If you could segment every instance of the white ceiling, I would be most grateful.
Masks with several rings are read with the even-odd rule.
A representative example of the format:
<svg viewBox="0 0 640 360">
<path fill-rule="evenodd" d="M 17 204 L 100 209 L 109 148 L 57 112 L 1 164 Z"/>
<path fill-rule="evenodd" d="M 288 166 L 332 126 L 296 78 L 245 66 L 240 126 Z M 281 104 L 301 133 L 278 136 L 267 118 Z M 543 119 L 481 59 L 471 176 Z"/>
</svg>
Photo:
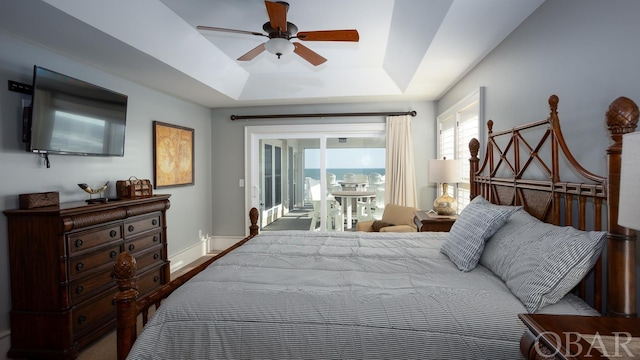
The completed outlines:
<svg viewBox="0 0 640 360">
<path fill-rule="evenodd" d="M 360 35 L 359 43 L 333 42 L 303 42 L 306 46 L 329 60 L 316 68 L 294 53 L 279 58 L 265 51 L 250 62 L 239 62 L 235 59 L 265 41 L 266 37 L 220 32 L 199 32 L 195 25 L 203 25 L 259 32 L 268 18 L 263 0 L 3 0 L 0 6 L 0 29 L 38 43 L 96 67 L 158 90 L 210 107 L 231 107 L 259 105 L 390 101 L 436 100 L 485 56 L 535 10 L 545 0 L 289 0 L 288 21 L 297 25 L 299 31 L 357 29 Z"/>
</svg>

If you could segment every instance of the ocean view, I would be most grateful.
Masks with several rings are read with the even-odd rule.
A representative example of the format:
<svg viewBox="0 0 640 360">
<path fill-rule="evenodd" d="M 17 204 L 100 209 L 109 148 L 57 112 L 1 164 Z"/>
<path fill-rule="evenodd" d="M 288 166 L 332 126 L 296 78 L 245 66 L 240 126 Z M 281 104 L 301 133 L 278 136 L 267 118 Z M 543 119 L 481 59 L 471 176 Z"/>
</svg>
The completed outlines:
<svg viewBox="0 0 640 360">
<path fill-rule="evenodd" d="M 382 168 L 328 168 L 326 173 L 332 173 L 336 175 L 337 180 L 341 181 L 346 173 L 360 174 L 364 174 L 368 176 L 371 173 L 378 173 L 384 175 L 386 169 Z M 309 177 L 315 179 L 320 179 L 320 168 L 306 168 L 304 171 L 304 176 Z"/>
</svg>

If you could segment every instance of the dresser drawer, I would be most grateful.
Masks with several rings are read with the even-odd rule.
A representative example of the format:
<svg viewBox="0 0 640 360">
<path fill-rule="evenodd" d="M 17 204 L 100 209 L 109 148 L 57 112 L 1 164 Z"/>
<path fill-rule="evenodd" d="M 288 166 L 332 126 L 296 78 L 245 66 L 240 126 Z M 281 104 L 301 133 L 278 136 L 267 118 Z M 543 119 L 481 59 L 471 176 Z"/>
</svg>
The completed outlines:
<svg viewBox="0 0 640 360">
<path fill-rule="evenodd" d="M 73 337 L 76 338 L 102 325 L 116 317 L 116 311 L 113 299 L 117 290 L 114 287 L 95 298 L 72 310 L 73 333 Z"/>
<path fill-rule="evenodd" d="M 135 256 L 138 271 L 143 271 L 149 267 L 161 263 L 159 262 L 164 262 L 163 253 L 163 246 L 158 246 L 157 248 Z"/>
<path fill-rule="evenodd" d="M 124 226 L 125 236 L 128 237 L 151 229 L 160 227 L 160 214 L 156 214 L 155 216 L 151 217 L 146 217 L 142 219 L 137 219 L 133 221 L 129 221 L 125 222 Z"/>
<path fill-rule="evenodd" d="M 73 304 L 77 304 L 87 298 L 106 288 L 111 287 L 116 285 L 115 281 L 112 276 L 112 271 L 109 271 L 111 267 L 107 266 L 102 269 L 98 272 L 71 282 L 69 287 L 71 302 Z"/>
<path fill-rule="evenodd" d="M 71 257 L 75 255 L 112 241 L 122 239 L 121 226 L 116 224 L 111 226 L 103 227 L 80 232 L 72 233 L 67 236 L 67 243 L 68 253 Z"/>
<path fill-rule="evenodd" d="M 162 244 L 162 236 L 161 232 L 154 232 L 134 239 L 126 241 L 124 247 L 125 251 L 129 252 L 132 256 L 136 256 L 135 254 L 142 252 L 152 247 L 157 245 Z"/>
<path fill-rule="evenodd" d="M 164 276 L 163 267 L 159 267 L 141 275 L 137 280 L 138 291 L 140 296 L 144 296 L 153 290 L 157 287 L 165 283 Z"/>
<path fill-rule="evenodd" d="M 78 256 L 70 258 L 69 263 L 69 278 L 72 280 L 77 278 L 105 264 L 113 264 L 113 263 L 120 252 L 120 242 L 113 245 L 88 254 L 83 256 Z"/>
</svg>

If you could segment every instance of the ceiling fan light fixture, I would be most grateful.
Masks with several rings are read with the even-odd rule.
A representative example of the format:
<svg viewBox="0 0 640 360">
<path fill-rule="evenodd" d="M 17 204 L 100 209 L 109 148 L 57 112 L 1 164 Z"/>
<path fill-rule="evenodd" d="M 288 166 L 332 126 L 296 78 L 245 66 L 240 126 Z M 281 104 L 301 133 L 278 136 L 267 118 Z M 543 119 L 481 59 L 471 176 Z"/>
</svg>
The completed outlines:
<svg viewBox="0 0 640 360">
<path fill-rule="evenodd" d="M 289 7 L 289 3 L 282 1 L 275 1 L 265 0 L 265 5 L 269 21 L 265 22 L 262 27 L 265 33 L 242 30 L 205 26 L 197 26 L 197 30 L 203 30 L 236 33 L 266 37 L 270 39 L 262 43 L 238 58 L 237 61 L 250 61 L 266 50 L 267 52 L 276 55 L 279 60 L 282 55 L 286 55 L 293 52 L 314 66 L 319 66 L 328 60 L 307 47 L 297 40 L 294 44 L 288 40 L 295 39 L 302 41 L 336 41 L 359 42 L 359 35 L 356 29 L 336 30 L 325 30 L 298 32 L 298 27 L 294 24 L 287 21 L 287 11 Z"/>
<path fill-rule="evenodd" d="M 295 47 L 290 41 L 284 38 L 272 38 L 265 43 L 265 49 L 272 54 L 277 55 L 278 59 L 283 55 L 289 54 L 293 52 Z"/>
</svg>

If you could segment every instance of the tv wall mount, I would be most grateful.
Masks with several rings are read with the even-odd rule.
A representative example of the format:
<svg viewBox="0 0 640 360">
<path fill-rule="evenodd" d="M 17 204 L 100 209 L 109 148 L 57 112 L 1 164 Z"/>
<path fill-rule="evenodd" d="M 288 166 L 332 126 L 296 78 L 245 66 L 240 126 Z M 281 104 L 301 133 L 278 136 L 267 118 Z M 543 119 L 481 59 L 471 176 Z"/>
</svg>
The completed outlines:
<svg viewBox="0 0 640 360">
<path fill-rule="evenodd" d="M 10 80 L 8 80 L 8 90 L 11 91 L 31 95 L 33 94 L 33 89 L 32 85 L 18 82 Z"/>
</svg>

